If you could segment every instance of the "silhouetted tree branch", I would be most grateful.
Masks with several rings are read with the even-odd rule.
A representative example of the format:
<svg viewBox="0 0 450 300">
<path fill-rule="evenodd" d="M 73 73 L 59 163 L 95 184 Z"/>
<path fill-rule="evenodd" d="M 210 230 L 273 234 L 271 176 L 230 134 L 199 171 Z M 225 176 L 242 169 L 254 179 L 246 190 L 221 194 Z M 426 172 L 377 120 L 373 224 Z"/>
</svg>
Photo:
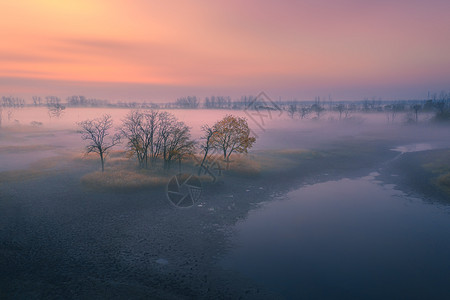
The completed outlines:
<svg viewBox="0 0 450 300">
<path fill-rule="evenodd" d="M 81 134 L 82 139 L 89 142 L 86 148 L 86 153 L 90 153 L 93 152 L 99 154 L 102 168 L 102 173 L 104 170 L 104 160 L 108 153 L 110 148 L 120 143 L 120 134 L 115 134 L 108 142 L 106 139 L 109 135 L 109 131 L 112 127 L 113 123 L 110 115 L 104 115 L 100 118 L 79 122 L 78 124 L 81 128 Z"/>
</svg>

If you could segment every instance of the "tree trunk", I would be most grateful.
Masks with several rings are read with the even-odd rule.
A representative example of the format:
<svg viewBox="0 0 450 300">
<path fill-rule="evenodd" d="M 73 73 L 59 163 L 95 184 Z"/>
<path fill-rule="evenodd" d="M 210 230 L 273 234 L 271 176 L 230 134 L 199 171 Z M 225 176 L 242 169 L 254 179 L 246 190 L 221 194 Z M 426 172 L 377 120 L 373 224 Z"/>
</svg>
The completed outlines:
<svg viewBox="0 0 450 300">
<path fill-rule="evenodd" d="M 226 159 L 226 169 L 229 170 L 229 166 L 230 162 L 229 158 L 232 152 L 233 151 L 230 151 Z"/>
<path fill-rule="evenodd" d="M 144 154 L 144 166 L 146 170 L 148 167 L 148 158 L 147 151 L 144 151 L 143 156 Z"/>
<path fill-rule="evenodd" d="M 100 156 L 102 168 L 102 172 L 104 172 L 104 161 L 103 152 L 100 152 Z"/>
<path fill-rule="evenodd" d="M 201 174 L 201 172 L 203 168 L 205 160 L 206 160 L 209 149 L 205 149 L 205 154 L 201 163 L 198 173 L 199 177 Z"/>
</svg>

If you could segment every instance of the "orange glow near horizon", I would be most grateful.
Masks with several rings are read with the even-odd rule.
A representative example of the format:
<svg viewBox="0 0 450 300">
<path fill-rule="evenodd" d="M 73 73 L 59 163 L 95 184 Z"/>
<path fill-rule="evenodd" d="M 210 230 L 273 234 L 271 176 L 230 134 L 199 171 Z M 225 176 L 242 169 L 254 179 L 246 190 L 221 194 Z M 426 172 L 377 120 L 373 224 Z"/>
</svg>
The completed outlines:
<svg viewBox="0 0 450 300">
<path fill-rule="evenodd" d="M 245 90 L 258 88 L 298 90 L 334 86 L 337 90 L 354 87 L 403 85 L 408 86 L 424 83 L 432 87 L 450 88 L 450 20 L 447 15 L 450 5 L 448 1 L 370 1 L 343 0 L 265 1 L 172 1 L 168 2 L 137 0 L 128 1 L 110 0 L 21 0 L 0 2 L 0 9 L 4 16 L 0 20 L 0 77 L 19 83 L 21 79 L 93 83 L 97 82 L 141 84 L 169 86 L 213 87 Z M 0 91 L 8 91 L 8 86 L 2 85 Z"/>
</svg>

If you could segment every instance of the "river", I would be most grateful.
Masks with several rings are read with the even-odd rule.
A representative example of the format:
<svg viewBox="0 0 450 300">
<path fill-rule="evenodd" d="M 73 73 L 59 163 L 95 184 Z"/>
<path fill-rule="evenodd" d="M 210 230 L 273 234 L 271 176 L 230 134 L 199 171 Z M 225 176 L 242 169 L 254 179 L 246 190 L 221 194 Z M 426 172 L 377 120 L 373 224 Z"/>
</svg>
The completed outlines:
<svg viewBox="0 0 450 300">
<path fill-rule="evenodd" d="M 262 286 L 286 299 L 450 299 L 450 233 L 450 206 L 433 204 L 408 196 L 391 185 L 386 185 L 376 180 L 377 172 L 365 177 L 324 182 L 302 187 L 289 193 L 285 197 L 264 204 L 259 208 L 250 212 L 248 218 L 236 225 L 235 248 L 220 262 L 225 268 L 236 271 L 253 280 Z"/>
</svg>

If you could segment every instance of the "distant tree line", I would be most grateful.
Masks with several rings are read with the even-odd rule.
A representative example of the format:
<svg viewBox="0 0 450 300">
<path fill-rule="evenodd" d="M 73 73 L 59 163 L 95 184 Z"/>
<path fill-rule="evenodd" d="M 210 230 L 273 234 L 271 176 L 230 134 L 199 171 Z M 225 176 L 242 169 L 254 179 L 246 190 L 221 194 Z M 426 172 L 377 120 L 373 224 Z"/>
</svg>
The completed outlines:
<svg viewBox="0 0 450 300">
<path fill-rule="evenodd" d="M 180 98 L 177 99 L 176 102 L 177 107 L 182 108 L 191 108 L 193 109 L 198 108 L 200 103 L 196 96 L 189 96 L 188 97 L 184 97 Z"/>
<path fill-rule="evenodd" d="M 66 101 L 68 106 L 76 107 L 79 106 L 96 107 L 109 106 L 110 104 L 108 100 L 92 98 L 88 98 L 84 96 L 78 95 L 72 95 L 74 96 L 67 97 Z"/>
<path fill-rule="evenodd" d="M 5 107 L 16 108 L 24 107 L 26 104 L 25 100 L 23 98 L 17 97 L 6 96 L 2 96 L 1 99 L 1 106 Z"/>
<path fill-rule="evenodd" d="M 195 96 L 178 97 L 174 102 L 161 103 L 141 102 L 122 102 L 113 103 L 103 99 L 90 98 L 80 95 L 68 96 L 64 101 L 56 96 L 32 96 L 32 106 L 45 106 L 49 108 L 49 114 L 59 116 L 66 107 L 116 107 L 134 109 L 195 109 L 199 108 L 208 109 L 253 110 L 271 109 L 275 106 L 285 112 L 290 118 L 309 119 L 319 119 L 327 112 L 337 112 L 339 120 L 351 119 L 355 112 L 368 113 L 376 112 L 384 113 L 389 123 L 395 122 L 400 114 L 406 113 L 407 122 L 418 122 L 420 113 L 434 113 L 436 121 L 450 121 L 450 92 L 441 92 L 428 95 L 427 99 L 421 100 L 410 100 L 384 101 L 380 99 L 365 99 L 361 101 L 333 101 L 331 97 L 325 98 L 317 97 L 312 101 L 282 100 L 261 102 L 256 96 L 249 95 L 234 99 L 228 96 L 208 96 L 202 100 Z M 0 106 L 10 108 L 21 108 L 26 106 L 26 101 L 21 97 L 2 96 Z"/>
<path fill-rule="evenodd" d="M 80 95 L 75 95 L 67 97 L 64 103 L 60 97 L 49 95 L 51 96 L 46 96 L 42 98 L 41 96 L 32 96 L 32 106 L 56 106 L 61 105 L 71 107 L 101 107 L 110 106 L 110 102 L 107 100 L 92 98 L 88 98 L 84 96 Z"/>
<path fill-rule="evenodd" d="M 319 97 L 313 102 L 302 102 L 294 101 L 277 103 L 286 112 L 289 117 L 303 119 L 307 118 L 320 119 L 321 115 L 328 111 L 333 112 L 337 112 L 339 121 L 352 118 L 355 112 L 366 113 L 384 113 L 388 123 L 394 123 L 398 118 L 400 114 L 405 114 L 406 122 L 411 123 L 418 123 L 420 112 L 430 113 L 434 113 L 434 120 L 441 121 L 450 121 L 450 93 L 442 92 L 439 94 L 432 94 L 428 100 L 412 100 L 390 101 L 373 100 L 355 101 L 320 101 Z"/>
</svg>

